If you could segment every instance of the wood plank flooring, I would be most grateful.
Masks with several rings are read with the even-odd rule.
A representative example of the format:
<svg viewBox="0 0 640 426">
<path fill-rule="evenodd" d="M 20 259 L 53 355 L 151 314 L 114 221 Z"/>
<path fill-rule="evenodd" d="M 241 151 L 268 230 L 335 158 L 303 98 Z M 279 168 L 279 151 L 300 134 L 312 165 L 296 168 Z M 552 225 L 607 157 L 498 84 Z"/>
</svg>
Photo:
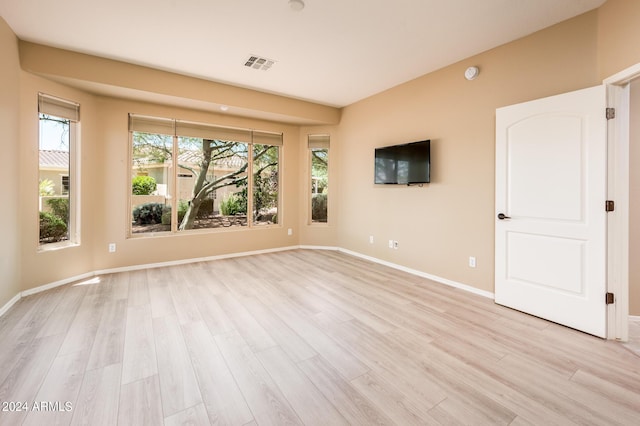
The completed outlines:
<svg viewBox="0 0 640 426">
<path fill-rule="evenodd" d="M 640 357 L 617 342 L 606 341 L 496 305 L 490 300 L 335 251 L 294 250 L 283 252 L 115 274 L 68 285 L 21 299 L 0 321 L 0 425 L 178 425 L 182 424 L 275 425 L 388 425 L 449 424 L 472 425 L 640 425 Z"/>
</svg>

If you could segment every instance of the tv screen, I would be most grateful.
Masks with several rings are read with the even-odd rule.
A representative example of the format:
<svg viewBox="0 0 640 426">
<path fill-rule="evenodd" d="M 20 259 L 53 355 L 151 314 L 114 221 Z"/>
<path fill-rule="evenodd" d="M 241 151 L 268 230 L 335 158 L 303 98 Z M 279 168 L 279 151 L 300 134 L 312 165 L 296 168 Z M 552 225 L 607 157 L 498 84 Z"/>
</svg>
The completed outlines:
<svg viewBox="0 0 640 426">
<path fill-rule="evenodd" d="M 375 149 L 375 184 L 394 184 L 407 185 L 427 183 L 430 181 L 430 140 L 425 140 L 406 144 L 383 147 Z"/>
</svg>

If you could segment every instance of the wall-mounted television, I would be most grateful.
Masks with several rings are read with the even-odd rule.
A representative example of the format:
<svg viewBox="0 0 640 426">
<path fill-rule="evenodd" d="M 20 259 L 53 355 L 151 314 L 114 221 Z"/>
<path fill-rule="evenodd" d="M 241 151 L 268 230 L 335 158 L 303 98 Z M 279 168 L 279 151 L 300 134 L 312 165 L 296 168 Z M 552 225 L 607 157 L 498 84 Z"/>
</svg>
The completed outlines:
<svg viewBox="0 0 640 426">
<path fill-rule="evenodd" d="M 385 184 L 408 185 L 421 184 L 430 182 L 430 139 L 421 141 L 398 145 L 381 147 L 375 149 L 375 184 Z"/>
</svg>

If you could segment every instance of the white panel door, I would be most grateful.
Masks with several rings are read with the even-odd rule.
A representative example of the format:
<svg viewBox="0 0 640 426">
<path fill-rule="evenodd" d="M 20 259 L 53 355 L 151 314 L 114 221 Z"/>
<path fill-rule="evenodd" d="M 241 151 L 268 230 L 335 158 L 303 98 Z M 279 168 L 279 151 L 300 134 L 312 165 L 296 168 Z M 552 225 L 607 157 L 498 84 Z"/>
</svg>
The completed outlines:
<svg viewBox="0 0 640 426">
<path fill-rule="evenodd" d="M 606 92 L 605 85 L 501 108 L 496 111 L 496 213 L 495 238 L 495 302 L 500 304 L 601 337 L 606 336 L 606 211 Z"/>
</svg>

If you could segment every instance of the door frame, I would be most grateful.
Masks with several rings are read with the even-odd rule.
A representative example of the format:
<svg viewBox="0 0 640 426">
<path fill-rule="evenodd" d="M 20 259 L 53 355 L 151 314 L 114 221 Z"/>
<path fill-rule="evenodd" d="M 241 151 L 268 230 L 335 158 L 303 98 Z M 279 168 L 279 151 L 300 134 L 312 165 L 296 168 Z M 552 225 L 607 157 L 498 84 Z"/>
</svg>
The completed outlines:
<svg viewBox="0 0 640 426">
<path fill-rule="evenodd" d="M 608 121 L 607 132 L 608 169 L 607 174 L 607 187 L 608 199 L 615 201 L 615 210 L 607 215 L 608 234 L 607 239 L 607 267 L 607 291 L 615 294 L 615 303 L 608 305 L 607 314 L 607 339 L 628 341 L 629 299 L 629 198 L 630 182 L 629 178 L 630 114 L 630 81 L 640 77 L 640 62 L 603 80 L 607 88 L 607 105 L 616 109 L 615 118 Z"/>
</svg>

